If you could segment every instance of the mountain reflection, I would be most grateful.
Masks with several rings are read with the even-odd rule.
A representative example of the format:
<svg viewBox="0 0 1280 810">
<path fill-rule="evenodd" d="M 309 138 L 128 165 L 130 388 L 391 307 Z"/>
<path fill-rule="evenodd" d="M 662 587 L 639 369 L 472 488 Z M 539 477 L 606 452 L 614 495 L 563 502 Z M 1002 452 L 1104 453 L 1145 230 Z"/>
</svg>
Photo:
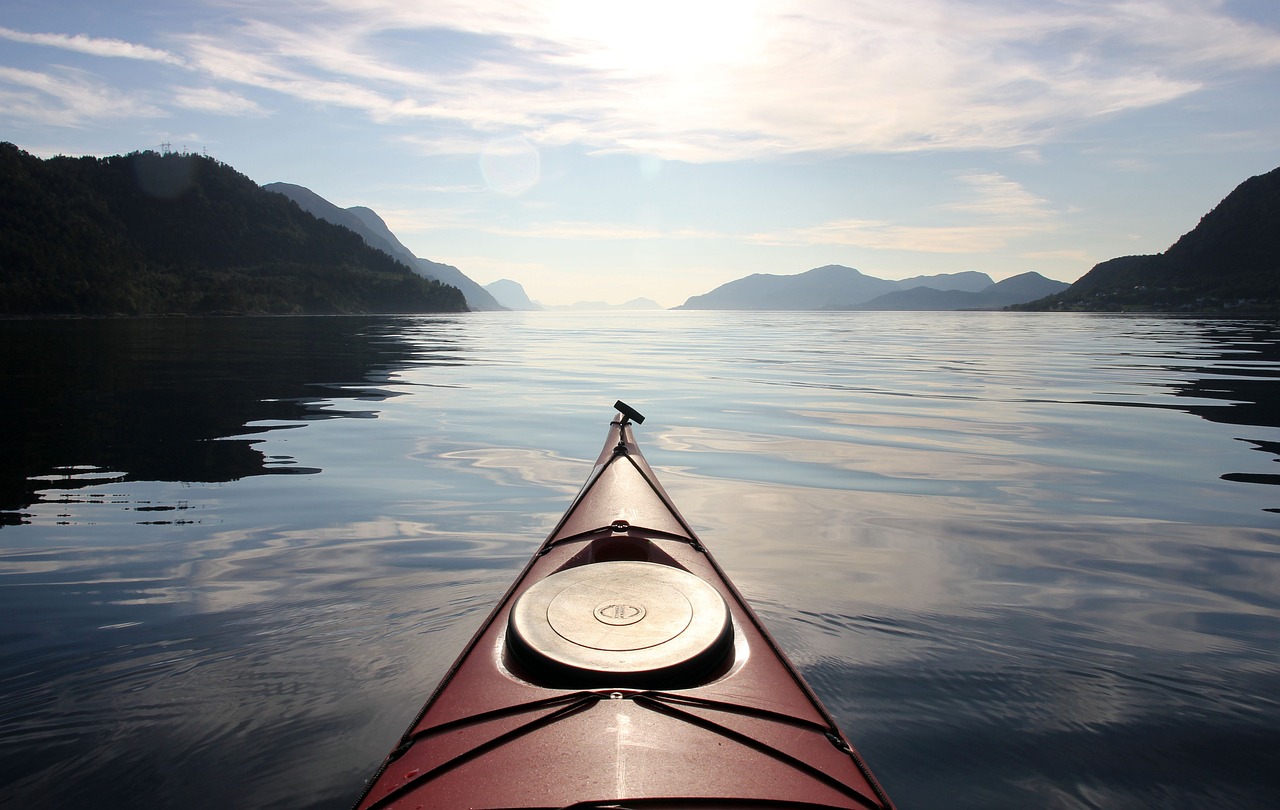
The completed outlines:
<svg viewBox="0 0 1280 810">
<path fill-rule="evenodd" d="M 1203 400 L 1219 400 L 1225 404 L 1187 406 L 1187 411 L 1213 422 L 1253 426 L 1280 427 L 1280 343 L 1280 329 L 1273 321 L 1245 321 L 1208 325 L 1201 334 L 1213 343 L 1213 354 L 1207 358 L 1208 364 L 1191 369 L 1196 375 L 1195 379 L 1174 389 L 1177 395 Z"/>
<path fill-rule="evenodd" d="M 1280 325 L 1273 321 L 1253 321 L 1213 323 L 1204 327 L 1203 336 L 1213 342 L 1213 352 L 1206 365 L 1194 368 L 1195 379 L 1175 387 L 1174 395 L 1208 402 L 1219 401 L 1223 403 L 1188 405 L 1185 410 L 1212 422 L 1253 427 L 1280 427 L 1280 345 L 1277 341 Z M 1251 472 L 1230 472 L 1220 476 L 1225 480 L 1255 484 L 1280 485 L 1280 475 Z M 1253 445 L 1258 451 L 1280 456 L 1280 443 L 1249 436 L 1237 436 L 1239 440 Z"/>
<path fill-rule="evenodd" d="M 0 423 L 7 460 L 0 471 L 0 523 L 18 523 L 21 510 L 38 501 L 38 490 L 71 489 L 120 480 L 227 482 L 255 475 L 318 473 L 285 457 L 266 458 L 246 436 L 318 419 L 377 416 L 372 408 L 333 408 L 334 401 L 377 402 L 398 394 L 380 386 L 424 351 L 397 337 L 396 319 L 355 317 L 299 317 L 295 318 L 202 318 L 22 321 L 0 322 L 0 369 L 8 392 L 0 398 Z"/>
</svg>

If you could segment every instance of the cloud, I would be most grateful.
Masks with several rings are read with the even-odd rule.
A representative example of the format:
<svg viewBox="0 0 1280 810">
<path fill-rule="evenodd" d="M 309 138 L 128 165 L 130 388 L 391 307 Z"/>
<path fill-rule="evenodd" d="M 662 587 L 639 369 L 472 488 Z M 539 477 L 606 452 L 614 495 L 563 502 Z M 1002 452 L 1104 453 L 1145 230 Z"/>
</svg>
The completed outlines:
<svg viewBox="0 0 1280 810">
<path fill-rule="evenodd" d="M 0 90 L 0 96 L 7 115 L 14 120 L 25 119 L 58 126 L 81 126 L 92 120 L 163 117 L 165 112 L 152 104 L 116 90 L 90 74 L 64 67 L 51 73 L 0 66 L 0 82 L 16 86 L 19 90 Z"/>
<path fill-rule="evenodd" d="M 533 222 L 517 226 L 506 225 L 492 221 L 487 214 L 477 211 L 466 211 L 455 206 L 444 209 L 415 208 L 411 209 L 379 208 L 379 214 L 395 233 L 424 233 L 432 231 L 464 229 L 468 231 L 496 236 L 530 239 L 565 240 L 570 242 L 676 239 L 689 240 L 737 238 L 731 235 L 712 231 L 683 228 L 667 230 L 622 223 L 567 221 Z"/>
<path fill-rule="evenodd" d="M 264 116 L 267 111 L 254 101 L 239 94 L 211 87 L 202 88 L 175 88 L 173 96 L 173 103 L 182 108 L 217 114 L 237 116 Z"/>
<path fill-rule="evenodd" d="M 1280 33 L 1228 17 L 1219 2 L 1186 0 L 1030 4 L 985 0 L 770 3 L 655 0 L 642 4 L 483 2 L 404 4 L 394 0 L 332 0 L 314 7 L 311 16 L 271 22 L 267 11 L 217 40 L 193 40 L 193 60 L 219 78 L 264 87 L 311 103 L 339 105 L 363 111 L 380 124 L 431 120 L 488 135 L 522 133 L 538 145 L 575 144 L 597 151 L 636 151 L 687 161 L 750 159 L 782 154 L 1021 148 L 1049 142 L 1060 133 L 1097 117 L 1163 104 L 1185 96 L 1234 71 L 1280 66 Z"/>
<path fill-rule="evenodd" d="M 1039 260 L 1068 260 L 1073 262 L 1082 263 L 1089 261 L 1090 255 L 1088 251 L 1080 249 L 1065 249 L 1061 250 L 1036 251 L 1019 254 L 1019 258 Z"/>
<path fill-rule="evenodd" d="M 761 245 L 784 246 L 834 245 L 879 250 L 950 254 L 986 253 L 1003 247 L 1008 241 L 1011 234 L 1007 228 L 989 225 L 931 226 L 905 225 L 884 221 L 852 219 L 844 219 L 810 227 L 753 236 L 749 240 Z"/>
<path fill-rule="evenodd" d="M 234 83 L 273 91 L 311 103 L 359 109 L 375 115 L 393 106 L 393 102 L 378 92 L 355 82 L 338 81 L 312 76 L 294 69 L 270 53 L 231 48 L 219 41 L 204 36 L 191 41 L 191 59 L 194 66 L 214 80 Z"/>
<path fill-rule="evenodd" d="M 500 225 L 482 226 L 480 230 L 497 235 L 527 238 L 552 239 L 575 241 L 649 240 L 661 238 L 670 235 L 657 230 L 627 225 L 589 222 L 551 222 L 549 223 L 536 223 L 518 228 L 505 227 Z"/>
<path fill-rule="evenodd" d="M 317 0 L 311 3 L 246 7 L 242 17 L 203 19 L 196 34 L 172 33 L 178 53 L 114 39 L 0 30 L 1 39 L 94 55 L 181 65 L 200 73 L 208 90 L 181 90 L 175 104 L 227 114 L 262 114 L 243 89 L 264 90 L 305 104 L 353 111 L 378 124 L 413 130 L 446 153 L 472 152 L 493 137 L 523 136 L 539 148 L 568 145 L 599 153 L 632 152 L 691 162 L 767 159 L 779 156 L 1007 149 L 1031 151 L 1095 120 L 1168 103 L 1250 72 L 1280 67 L 1280 32 L 1229 15 L 1233 7 L 1218 0 L 917 0 L 806 0 L 652 0 L 634 5 L 581 0 L 437 0 L 426 4 L 396 0 Z"/>
<path fill-rule="evenodd" d="M 773 246 L 835 245 L 879 250 L 950 254 L 980 254 L 1003 249 L 1017 238 L 1050 232 L 1060 226 L 1059 213 L 1045 200 L 998 172 L 963 173 L 954 178 L 960 193 L 959 198 L 924 212 L 923 218 L 937 220 L 937 224 L 907 224 L 885 220 L 847 218 L 804 227 L 746 235 L 694 228 L 663 229 L 633 224 L 563 220 L 509 225 L 495 222 L 479 211 L 469 212 L 453 207 L 447 209 L 379 210 L 396 232 L 423 233 L 430 231 L 460 229 L 502 237 L 587 242 L 595 241 L 726 240 Z"/>
<path fill-rule="evenodd" d="M 998 173 L 963 174 L 956 179 L 969 187 L 972 195 L 963 200 L 946 204 L 942 208 L 947 211 L 978 215 L 990 220 L 1031 222 L 1046 220 L 1052 213 L 1046 200 L 1033 194 L 1016 182 Z"/>
<path fill-rule="evenodd" d="M 158 62 L 181 66 L 185 63 L 180 57 L 167 51 L 111 38 L 96 38 L 83 35 L 71 35 L 47 33 L 26 33 L 0 26 L 0 38 L 21 43 L 52 47 L 100 57 L 133 59 Z"/>
<path fill-rule="evenodd" d="M 956 179 L 968 190 L 964 199 L 939 206 L 932 218 L 951 220 L 945 223 L 926 225 L 908 225 L 885 220 L 841 219 L 813 226 L 753 235 L 748 240 L 758 244 L 795 246 L 836 245 L 877 250 L 904 251 L 945 254 L 980 254 L 1000 250 L 1017 238 L 1054 230 L 1058 223 L 1056 214 L 1045 200 L 1029 192 L 1019 184 L 997 173 L 963 174 Z"/>
<path fill-rule="evenodd" d="M 479 223 L 473 224 L 473 230 L 496 235 L 523 238 L 563 240 L 575 242 L 629 240 L 693 240 L 738 238 L 734 235 L 713 231 L 690 228 L 662 229 L 618 223 L 566 221 L 536 222 L 518 227 Z"/>
<path fill-rule="evenodd" d="M 394 234 L 421 234 L 435 231 L 466 230 L 470 231 L 476 228 L 478 215 L 455 206 L 444 208 L 428 208 L 422 207 L 407 209 L 379 205 L 377 209 L 379 215 Z"/>
</svg>

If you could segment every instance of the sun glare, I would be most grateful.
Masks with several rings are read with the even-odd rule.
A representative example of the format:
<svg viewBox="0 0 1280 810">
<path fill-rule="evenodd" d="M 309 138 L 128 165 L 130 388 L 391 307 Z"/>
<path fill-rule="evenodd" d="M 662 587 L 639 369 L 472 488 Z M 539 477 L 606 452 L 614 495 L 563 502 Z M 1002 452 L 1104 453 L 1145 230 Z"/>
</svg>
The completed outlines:
<svg viewBox="0 0 1280 810">
<path fill-rule="evenodd" d="M 550 22 L 556 37 L 579 43 L 581 49 L 574 61 L 592 68 L 647 75 L 696 70 L 716 65 L 738 64 L 749 60 L 757 46 L 760 32 L 754 3 L 737 0 L 709 0 L 691 3 L 686 0 L 656 0 L 644 3 L 605 3 L 589 0 L 568 0 L 559 4 Z"/>
</svg>

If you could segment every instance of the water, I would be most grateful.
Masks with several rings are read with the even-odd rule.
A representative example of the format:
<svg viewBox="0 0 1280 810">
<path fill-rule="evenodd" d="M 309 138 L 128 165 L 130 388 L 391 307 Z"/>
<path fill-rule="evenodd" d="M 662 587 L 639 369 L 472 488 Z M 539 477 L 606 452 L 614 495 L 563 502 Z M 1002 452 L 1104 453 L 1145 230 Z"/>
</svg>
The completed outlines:
<svg viewBox="0 0 1280 810">
<path fill-rule="evenodd" d="M 1275 322 L 987 313 L 671 313 L 618 315 L 489 313 L 452 317 L 0 322 L 0 433 L 7 458 L 0 469 L 0 804 L 17 807 L 346 807 L 585 478 L 618 397 L 649 416 L 637 436 L 664 484 L 903 808 L 1271 808 L 1280 786 L 1280 330 Z"/>
</svg>

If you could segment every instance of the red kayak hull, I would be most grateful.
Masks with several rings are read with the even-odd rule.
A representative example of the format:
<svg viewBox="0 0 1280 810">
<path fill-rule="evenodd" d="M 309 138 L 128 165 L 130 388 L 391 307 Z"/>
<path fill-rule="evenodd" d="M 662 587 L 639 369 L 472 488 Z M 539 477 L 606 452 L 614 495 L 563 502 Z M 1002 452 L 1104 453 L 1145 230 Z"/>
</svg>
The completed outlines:
<svg viewBox="0 0 1280 810">
<path fill-rule="evenodd" d="M 619 415 L 589 479 L 561 521 L 481 627 L 367 787 L 357 806 L 363 808 L 668 808 L 727 807 L 892 808 L 892 804 L 863 761 L 670 500 L 637 447 L 627 417 Z M 599 585 L 601 574 L 622 575 L 620 589 L 645 586 L 650 597 L 611 598 Z M 635 634 L 662 620 L 675 627 L 653 643 Z M 585 604 L 583 624 L 566 625 L 559 615 Z M 685 624 L 689 613 L 715 614 L 709 622 Z M 537 625 L 525 642 L 521 622 Z M 688 647 L 661 655 L 664 645 Z"/>
</svg>

